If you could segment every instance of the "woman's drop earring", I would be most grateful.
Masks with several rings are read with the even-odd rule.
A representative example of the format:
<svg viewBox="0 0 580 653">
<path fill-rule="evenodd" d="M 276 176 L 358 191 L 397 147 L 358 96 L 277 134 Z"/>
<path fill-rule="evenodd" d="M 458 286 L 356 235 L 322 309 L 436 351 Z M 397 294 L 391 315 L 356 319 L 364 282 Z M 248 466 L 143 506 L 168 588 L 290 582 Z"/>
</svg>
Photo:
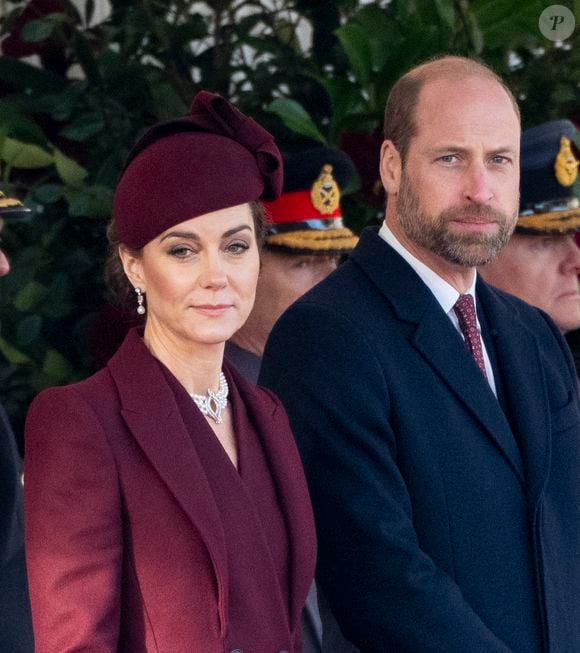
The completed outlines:
<svg viewBox="0 0 580 653">
<path fill-rule="evenodd" d="M 140 288 L 139 287 L 135 287 L 134 289 L 137 295 L 137 301 L 138 303 L 137 312 L 139 315 L 143 315 L 146 313 L 146 309 L 144 305 L 143 304 L 144 300 L 144 296 Z"/>
</svg>

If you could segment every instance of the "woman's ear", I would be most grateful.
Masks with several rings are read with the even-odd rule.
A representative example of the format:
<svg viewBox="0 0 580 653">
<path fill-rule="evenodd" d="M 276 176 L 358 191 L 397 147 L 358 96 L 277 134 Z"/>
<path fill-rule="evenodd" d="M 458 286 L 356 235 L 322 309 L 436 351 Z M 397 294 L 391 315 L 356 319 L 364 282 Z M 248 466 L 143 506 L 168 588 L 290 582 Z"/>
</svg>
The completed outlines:
<svg viewBox="0 0 580 653">
<path fill-rule="evenodd" d="M 119 245 L 118 251 L 125 273 L 133 287 L 139 287 L 144 294 L 146 291 L 146 283 L 143 272 L 142 257 L 142 251 L 140 251 L 138 256 L 134 251 L 127 248 L 123 245 Z"/>
<path fill-rule="evenodd" d="M 385 140 L 381 146 L 380 161 L 380 174 L 383 185 L 388 195 L 395 196 L 398 192 L 401 180 L 402 166 L 400 154 L 394 144 L 391 140 Z"/>
</svg>

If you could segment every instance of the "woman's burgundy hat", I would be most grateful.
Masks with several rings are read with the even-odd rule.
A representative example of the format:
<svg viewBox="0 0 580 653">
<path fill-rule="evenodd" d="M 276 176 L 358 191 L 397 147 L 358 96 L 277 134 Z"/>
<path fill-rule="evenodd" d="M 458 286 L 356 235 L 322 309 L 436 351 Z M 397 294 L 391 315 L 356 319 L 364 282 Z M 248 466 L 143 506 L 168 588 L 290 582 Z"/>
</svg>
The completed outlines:
<svg viewBox="0 0 580 653">
<path fill-rule="evenodd" d="M 219 95 L 201 90 L 194 98 L 189 115 L 156 125 L 147 131 L 131 150 L 115 191 L 113 212 L 117 236 L 120 242 L 133 249 L 139 249 L 172 226 L 195 217 L 221 209 L 257 200 L 272 200 L 278 197 L 282 189 L 283 173 L 282 158 L 271 134 Z"/>
</svg>

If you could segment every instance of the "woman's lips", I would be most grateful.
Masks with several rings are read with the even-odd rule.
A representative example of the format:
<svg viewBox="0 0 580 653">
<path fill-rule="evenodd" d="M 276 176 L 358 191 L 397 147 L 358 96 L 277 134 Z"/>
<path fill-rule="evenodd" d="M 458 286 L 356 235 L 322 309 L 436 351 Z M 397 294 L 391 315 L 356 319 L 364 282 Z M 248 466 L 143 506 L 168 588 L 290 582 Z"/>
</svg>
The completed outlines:
<svg viewBox="0 0 580 653">
<path fill-rule="evenodd" d="M 232 304 L 203 304 L 201 305 L 193 305 L 192 308 L 198 312 L 210 316 L 218 316 L 222 314 L 232 307 Z"/>
</svg>

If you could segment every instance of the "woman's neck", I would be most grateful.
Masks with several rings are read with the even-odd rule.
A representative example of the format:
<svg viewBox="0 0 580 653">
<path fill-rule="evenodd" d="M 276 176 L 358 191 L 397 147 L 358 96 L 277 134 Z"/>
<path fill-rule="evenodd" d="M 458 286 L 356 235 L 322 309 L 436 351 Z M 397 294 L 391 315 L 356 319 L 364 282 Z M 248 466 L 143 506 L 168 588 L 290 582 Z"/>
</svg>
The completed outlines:
<svg viewBox="0 0 580 653">
<path fill-rule="evenodd" d="M 224 350 L 224 343 L 210 344 L 194 342 L 183 339 L 176 334 L 161 328 L 148 322 L 145 327 L 143 340 L 152 355 L 165 365 L 184 387 L 188 393 L 205 394 L 210 389 L 217 392 L 219 385 L 219 375 L 222 369 Z"/>
</svg>

